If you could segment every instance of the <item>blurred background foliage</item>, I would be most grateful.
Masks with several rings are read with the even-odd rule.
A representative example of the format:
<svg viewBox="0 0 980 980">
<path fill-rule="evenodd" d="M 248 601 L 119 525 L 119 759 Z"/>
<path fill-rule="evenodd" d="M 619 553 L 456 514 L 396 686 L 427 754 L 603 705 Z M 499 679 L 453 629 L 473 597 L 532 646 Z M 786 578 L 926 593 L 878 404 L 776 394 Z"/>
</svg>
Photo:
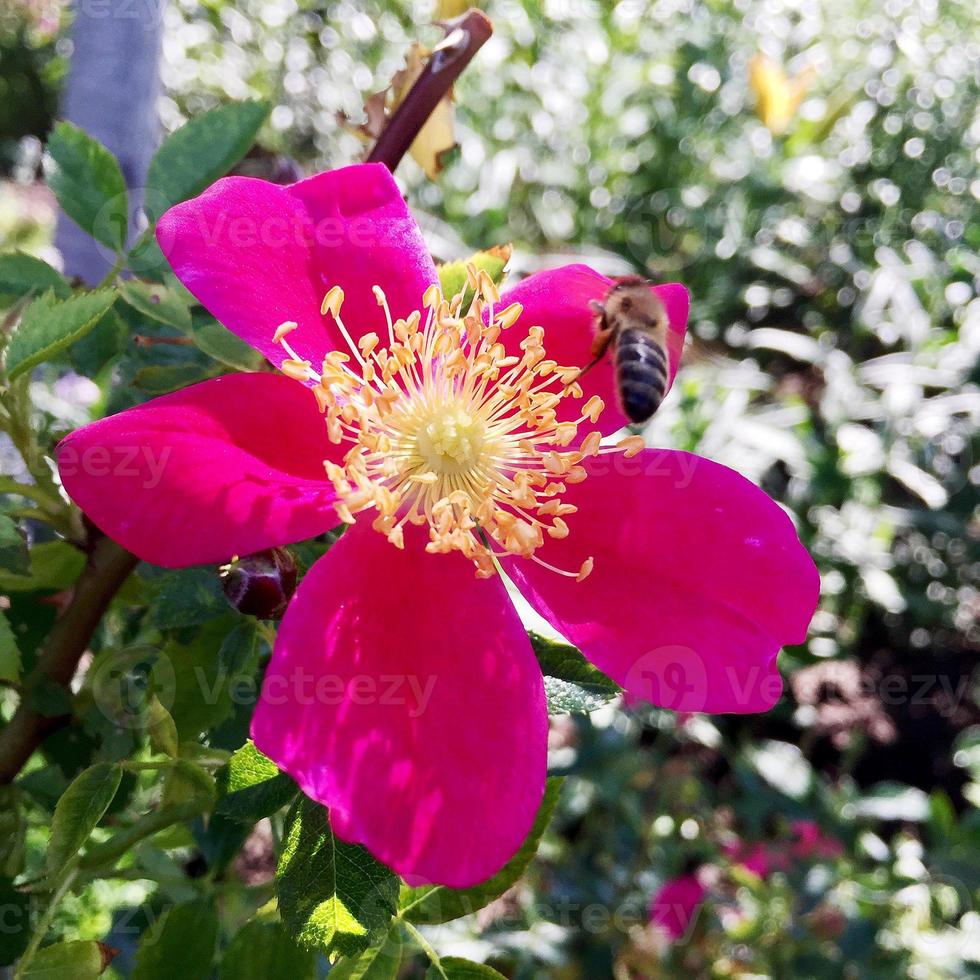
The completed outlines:
<svg viewBox="0 0 980 980">
<path fill-rule="evenodd" d="M 514 242 L 516 274 L 579 258 L 612 275 L 634 271 L 687 284 L 693 296 L 691 333 L 701 342 L 647 433 L 650 443 L 692 450 L 729 464 L 759 482 L 791 511 L 822 572 L 823 597 L 808 644 L 782 654 L 787 696 L 767 716 L 707 718 L 611 705 L 553 723 L 553 770 L 571 775 L 538 861 L 522 884 L 478 915 L 432 930 L 441 952 L 458 952 L 518 977 L 765 976 L 975 977 L 980 966 L 980 710 L 978 706 L 980 325 L 979 18 L 971 2 L 721 0 L 490 0 L 495 34 L 456 87 L 456 147 L 434 181 L 407 159 L 399 174 L 439 258 L 456 258 L 495 243 Z M 277 177 L 351 163 L 365 145 L 353 130 L 368 96 L 387 87 L 413 40 L 438 40 L 432 20 L 458 5 L 292 0 L 174 0 L 164 11 L 165 128 L 230 99 L 267 98 L 274 108 L 243 171 Z M 67 13 L 52 2 L 33 0 L 0 14 L 0 239 L 50 258 L 54 206 L 38 179 L 39 159 L 70 50 Z M 133 347 L 130 333 L 162 330 L 125 306 L 71 353 L 75 373 L 53 373 L 35 400 L 51 433 L 238 363 L 244 352 L 167 346 Z M 54 926 L 67 936 L 108 935 L 128 907 L 193 897 L 192 862 L 262 891 L 262 843 L 188 825 L 182 868 L 157 840 L 141 857 L 159 881 L 96 882 L 64 905 Z M 132 601 L 151 603 L 155 640 L 176 643 L 189 663 L 203 663 L 240 623 L 215 616 L 213 579 L 202 573 L 192 602 L 185 577 L 143 569 Z M 759 878 L 731 858 L 740 846 L 776 846 L 797 819 L 814 820 L 842 849 Z M 672 945 L 645 925 L 649 899 L 666 880 L 693 869 L 709 895 L 688 936 Z M 26 778 L 33 804 L 42 808 L 76 768 L 108 753 L 109 732 L 92 727 L 66 736 Z M 177 721 L 182 735 L 221 750 L 237 749 L 246 735 L 247 708 L 209 715 L 191 705 Z M 28 863 L 44 845 L 43 820 L 25 828 Z M 144 806 L 154 787 L 135 778 L 123 806 Z M 109 620 L 103 644 L 130 642 L 125 619 Z M 221 915 L 233 924 L 247 901 L 230 887 Z M 251 648 L 233 662 L 257 664 L 261 651 Z"/>
</svg>

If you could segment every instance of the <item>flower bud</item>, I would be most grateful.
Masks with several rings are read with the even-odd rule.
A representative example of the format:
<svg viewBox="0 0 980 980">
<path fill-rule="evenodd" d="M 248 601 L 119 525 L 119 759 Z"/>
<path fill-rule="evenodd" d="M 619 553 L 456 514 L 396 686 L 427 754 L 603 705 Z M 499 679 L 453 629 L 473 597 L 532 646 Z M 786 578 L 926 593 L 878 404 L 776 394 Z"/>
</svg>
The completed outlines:
<svg viewBox="0 0 980 980">
<path fill-rule="evenodd" d="M 230 604 L 241 613 L 263 619 L 277 619 L 281 618 L 296 587 L 297 569 L 295 559 L 289 551 L 283 548 L 274 548 L 236 559 L 221 569 L 221 577 L 225 594 Z"/>
</svg>

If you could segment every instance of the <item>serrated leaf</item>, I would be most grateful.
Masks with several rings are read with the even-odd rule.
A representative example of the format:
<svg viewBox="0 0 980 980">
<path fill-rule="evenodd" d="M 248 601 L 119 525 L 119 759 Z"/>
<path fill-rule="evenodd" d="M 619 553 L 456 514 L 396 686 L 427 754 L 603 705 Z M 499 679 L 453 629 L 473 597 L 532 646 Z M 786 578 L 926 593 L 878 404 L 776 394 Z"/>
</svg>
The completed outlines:
<svg viewBox="0 0 980 980">
<path fill-rule="evenodd" d="M 160 210 L 164 201 L 168 207 L 195 196 L 229 171 L 248 151 L 269 110 L 267 103 L 246 101 L 216 108 L 192 119 L 165 139 L 152 159 L 147 178 L 147 197 L 151 207 Z M 155 212 L 154 219 L 161 215 Z"/>
<path fill-rule="evenodd" d="M 346 958 L 339 960 L 330 971 L 330 977 L 334 980 L 396 980 L 405 950 L 399 927 L 396 923 L 389 930 L 382 943 L 372 946 L 356 957 Z"/>
<path fill-rule="evenodd" d="M 64 301 L 58 301 L 53 292 L 48 292 L 34 300 L 26 309 L 7 346 L 5 358 L 6 371 L 11 381 L 43 362 L 50 359 L 89 332 L 110 309 L 117 297 L 113 289 L 103 289 L 91 292 L 79 293 Z"/>
<path fill-rule="evenodd" d="M 531 632 L 529 636 L 543 674 L 549 714 L 585 713 L 595 710 L 619 694 L 621 690 L 612 680 L 586 660 L 578 649 L 569 645 L 555 642 Z"/>
<path fill-rule="evenodd" d="M 128 208 L 126 186 L 118 161 L 108 149 L 81 129 L 68 122 L 60 122 L 54 128 L 47 144 L 46 178 L 62 209 L 85 231 L 98 241 L 115 251 L 121 250 L 126 240 L 128 220 Z"/>
<path fill-rule="evenodd" d="M 445 922 L 479 910 L 504 893 L 520 878 L 536 854 L 540 841 L 556 807 L 563 779 L 555 777 L 548 779 L 543 799 L 530 832 L 515 856 L 494 876 L 484 883 L 468 889 L 451 889 L 441 885 L 428 885 L 415 888 L 403 885 L 399 897 L 399 916 L 411 922 L 422 924 L 435 924 Z"/>
<path fill-rule="evenodd" d="M 466 286 L 467 281 L 466 268 L 471 263 L 479 270 L 486 271 L 495 284 L 500 284 L 503 280 L 507 264 L 512 253 L 512 245 L 502 245 L 478 252 L 465 260 L 458 260 L 438 265 L 437 270 L 443 294 L 448 298 L 453 297 Z M 462 308 L 465 312 L 473 298 L 472 289 L 466 288 Z"/>
<path fill-rule="evenodd" d="M 182 980 L 207 980 L 210 976 L 218 930 L 217 910 L 212 902 L 200 901 L 173 906 L 165 911 L 161 917 L 141 938 L 131 980 L 171 980 L 176 977 Z"/>
<path fill-rule="evenodd" d="M 0 255 L 0 293 L 19 297 L 42 293 L 50 290 L 60 299 L 66 298 L 71 292 L 70 286 L 63 276 L 49 264 L 38 258 L 23 252 L 16 251 Z"/>
<path fill-rule="evenodd" d="M 431 963 L 425 975 L 425 980 L 494 980 L 500 980 L 504 976 L 496 970 L 486 965 L 467 960 L 459 957 L 441 957 L 437 966 Z"/>
<path fill-rule="evenodd" d="M 221 588 L 220 580 L 213 568 L 193 568 L 166 573 L 158 579 L 155 600 L 151 608 L 150 619 L 152 625 L 160 629 L 173 629 L 204 624 L 230 611 Z"/>
<path fill-rule="evenodd" d="M 334 837 L 329 827 L 326 808 L 303 796 L 295 802 L 287 815 L 282 850 L 276 874 L 276 887 L 282 921 L 296 940 L 304 947 L 347 956 L 357 955 L 371 944 L 372 935 L 389 925 L 398 899 L 398 879 L 390 870 L 375 860 L 363 846 L 343 842 Z"/>
<path fill-rule="evenodd" d="M 27 968 L 18 974 L 19 980 L 96 980 L 101 974 L 105 966 L 102 950 L 96 941 L 67 941 L 48 946 L 38 951 Z"/>
<path fill-rule="evenodd" d="M 300 949 L 287 934 L 280 923 L 251 921 L 238 931 L 222 957 L 218 973 L 219 980 L 266 980 L 279 976 L 285 980 L 312 980 L 317 975 L 315 958 L 312 952 Z M 334 976 L 335 970 L 331 970 L 330 975 Z"/>
<path fill-rule="evenodd" d="M 20 677 L 21 657 L 14 633 L 3 610 L 0 610 L 0 681 L 7 681 L 13 683 L 18 683 Z"/>
<path fill-rule="evenodd" d="M 119 284 L 121 298 L 128 304 L 144 316 L 180 330 L 186 334 L 191 328 L 191 314 L 183 296 L 176 290 L 170 289 L 162 285 L 131 280 Z"/>
<path fill-rule="evenodd" d="M 15 521 L 5 514 L 0 514 L 0 568 L 16 575 L 27 575 L 30 568 L 30 560 L 26 542 Z"/>
<path fill-rule="evenodd" d="M 116 765 L 108 763 L 98 763 L 78 775 L 68 787 L 56 805 L 51 825 L 51 834 L 47 854 L 47 869 L 50 874 L 58 873 L 77 855 L 104 814 L 118 789 L 121 778 L 121 771 Z"/>
<path fill-rule="evenodd" d="M 296 785 L 288 775 L 279 771 L 275 763 L 263 755 L 249 739 L 217 774 L 217 785 L 221 795 L 216 808 L 216 813 L 247 823 L 253 823 L 276 812 L 292 800 L 297 791 Z"/>
</svg>

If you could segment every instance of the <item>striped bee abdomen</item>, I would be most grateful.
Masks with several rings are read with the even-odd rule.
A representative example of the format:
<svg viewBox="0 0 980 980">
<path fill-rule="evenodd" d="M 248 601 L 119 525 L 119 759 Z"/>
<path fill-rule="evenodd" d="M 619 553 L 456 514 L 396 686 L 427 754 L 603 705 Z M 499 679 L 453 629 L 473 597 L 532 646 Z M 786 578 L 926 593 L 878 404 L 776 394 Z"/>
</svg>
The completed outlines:
<svg viewBox="0 0 980 980">
<path fill-rule="evenodd" d="M 626 329 L 619 334 L 616 345 L 615 364 L 618 391 L 623 412 L 633 423 L 640 424 L 646 422 L 658 409 L 665 395 L 667 384 L 667 365 L 664 349 L 647 332 L 637 329 Z"/>
</svg>

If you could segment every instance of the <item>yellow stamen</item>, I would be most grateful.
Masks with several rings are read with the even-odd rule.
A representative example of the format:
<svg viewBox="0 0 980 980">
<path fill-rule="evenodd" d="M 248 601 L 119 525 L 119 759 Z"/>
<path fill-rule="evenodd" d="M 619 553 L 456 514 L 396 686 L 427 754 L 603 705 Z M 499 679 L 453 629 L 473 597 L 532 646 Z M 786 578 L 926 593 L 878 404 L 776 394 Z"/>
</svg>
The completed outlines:
<svg viewBox="0 0 980 980">
<path fill-rule="evenodd" d="M 579 411 L 560 413 L 578 421 L 558 421 L 563 399 L 584 397 L 575 382 L 582 368 L 559 365 L 545 356 L 544 329 L 531 325 L 515 357 L 498 340 L 502 330 L 513 327 L 523 312 L 518 302 L 494 314 L 500 291 L 485 272 L 467 268 L 468 286 L 476 295 L 464 311 L 464 290 L 447 300 L 435 283 L 422 296 L 422 309 L 394 321 L 383 289 L 372 289 L 388 327 L 387 347 L 376 333 L 350 332 L 339 317 L 345 293 L 336 285 L 323 296 L 322 314 L 331 313 L 351 352 L 328 352 L 319 374 L 289 346 L 286 336 L 297 327 L 293 320 L 279 325 L 273 336 L 288 355 L 281 368 L 289 376 L 311 384 L 331 442 L 346 447 L 342 462 L 325 461 L 325 474 L 339 496 L 334 508 L 345 523 L 353 523 L 361 511 L 374 510 L 371 526 L 396 547 L 405 548 L 405 524 L 428 527 L 427 551 L 436 554 L 458 551 L 473 562 L 478 577 L 496 575 L 498 557 L 527 557 L 565 577 L 583 579 L 593 568 L 590 557 L 577 572 L 554 568 L 535 554 L 549 541 L 575 534 L 565 519 L 577 510 L 560 499 L 567 487 L 588 477 L 582 460 L 599 452 L 600 432 L 592 431 L 580 442 L 579 425 L 587 419 L 594 423 L 603 409 L 602 399 L 592 396 Z M 618 444 L 629 454 L 638 450 L 633 439 Z"/>
</svg>

